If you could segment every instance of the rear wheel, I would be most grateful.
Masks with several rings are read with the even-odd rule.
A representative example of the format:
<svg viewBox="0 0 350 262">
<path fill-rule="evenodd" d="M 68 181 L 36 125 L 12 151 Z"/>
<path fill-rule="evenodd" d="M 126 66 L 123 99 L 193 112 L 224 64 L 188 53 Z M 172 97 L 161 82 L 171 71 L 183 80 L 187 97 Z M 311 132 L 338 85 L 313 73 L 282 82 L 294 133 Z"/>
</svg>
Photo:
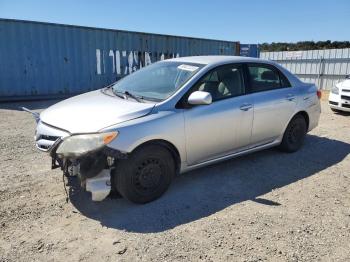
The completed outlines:
<svg viewBox="0 0 350 262">
<path fill-rule="evenodd" d="M 287 127 L 284 134 L 282 142 L 280 146 L 280 149 L 286 152 L 294 152 L 298 150 L 302 145 L 304 141 L 307 130 L 307 124 L 305 118 L 301 115 L 296 115 L 290 122 Z"/>
<path fill-rule="evenodd" d="M 156 145 L 149 145 L 140 148 L 133 152 L 127 160 L 121 160 L 117 163 L 117 167 L 114 172 L 114 186 L 123 197 L 135 203 L 146 203 L 154 200 L 160 197 L 168 188 L 175 174 L 175 162 L 170 152 L 166 148 Z"/>
</svg>

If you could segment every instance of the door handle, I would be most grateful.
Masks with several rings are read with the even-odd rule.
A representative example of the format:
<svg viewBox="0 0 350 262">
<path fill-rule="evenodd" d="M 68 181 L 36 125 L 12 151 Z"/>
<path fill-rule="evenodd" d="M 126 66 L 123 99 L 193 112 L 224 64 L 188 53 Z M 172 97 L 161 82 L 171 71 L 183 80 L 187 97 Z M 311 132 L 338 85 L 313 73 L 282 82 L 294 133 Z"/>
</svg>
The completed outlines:
<svg viewBox="0 0 350 262">
<path fill-rule="evenodd" d="M 244 104 L 240 106 L 240 110 L 245 111 L 247 111 L 253 107 L 252 104 Z"/>
<path fill-rule="evenodd" d="M 293 101 L 295 98 L 295 96 L 291 94 L 288 94 L 286 98 L 288 101 Z"/>
</svg>

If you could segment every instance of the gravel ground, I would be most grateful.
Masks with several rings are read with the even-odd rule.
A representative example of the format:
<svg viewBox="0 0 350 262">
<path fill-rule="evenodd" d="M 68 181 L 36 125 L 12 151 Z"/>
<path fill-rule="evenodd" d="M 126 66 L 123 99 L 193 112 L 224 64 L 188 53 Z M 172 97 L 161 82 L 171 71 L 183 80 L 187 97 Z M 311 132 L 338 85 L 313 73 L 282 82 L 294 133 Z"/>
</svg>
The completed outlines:
<svg viewBox="0 0 350 262">
<path fill-rule="evenodd" d="M 144 205 L 136 205 L 119 198 L 110 198 L 98 203 L 91 202 L 89 194 L 80 190 L 74 178 L 70 179 L 68 187 L 70 202 L 66 202 L 60 170 L 50 170 L 50 159 L 46 154 L 38 152 L 34 147 L 33 134 L 35 123 L 30 115 L 16 109 L 19 104 L 0 104 L 0 248 L 0 261 L 191 261 L 350 261 L 350 115 L 333 114 L 323 101 L 320 125 L 307 136 L 304 147 L 298 152 L 293 154 L 282 153 L 275 149 L 267 150 L 231 160 L 185 174 L 176 178 L 170 189 L 160 200 Z M 49 105 L 50 101 L 45 103 L 22 103 L 32 108 L 39 110 Z"/>
</svg>

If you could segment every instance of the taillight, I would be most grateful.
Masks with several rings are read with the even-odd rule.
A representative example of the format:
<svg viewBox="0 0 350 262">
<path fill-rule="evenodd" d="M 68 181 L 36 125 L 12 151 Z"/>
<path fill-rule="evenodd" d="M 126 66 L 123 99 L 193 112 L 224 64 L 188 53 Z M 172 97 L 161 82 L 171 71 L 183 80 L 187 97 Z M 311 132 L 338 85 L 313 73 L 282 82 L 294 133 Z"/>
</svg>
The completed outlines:
<svg viewBox="0 0 350 262">
<path fill-rule="evenodd" d="M 320 91 L 318 88 L 317 93 L 318 100 L 319 99 L 321 99 L 322 95 L 321 89 Z"/>
</svg>

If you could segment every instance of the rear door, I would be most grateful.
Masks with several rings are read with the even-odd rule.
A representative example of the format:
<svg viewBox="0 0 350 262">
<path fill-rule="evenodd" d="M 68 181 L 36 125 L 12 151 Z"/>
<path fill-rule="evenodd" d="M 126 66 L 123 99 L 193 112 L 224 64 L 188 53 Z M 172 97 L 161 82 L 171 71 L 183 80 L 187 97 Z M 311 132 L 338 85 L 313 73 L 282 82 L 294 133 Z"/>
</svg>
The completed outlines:
<svg viewBox="0 0 350 262">
<path fill-rule="evenodd" d="M 254 107 L 254 117 L 252 131 L 251 145 L 254 146 L 270 143 L 283 134 L 285 128 L 289 120 L 294 114 L 296 106 L 296 90 L 290 84 L 287 78 L 275 67 L 269 64 L 257 63 L 247 63 L 246 67 L 249 85 L 249 91 L 252 95 Z"/>
</svg>

